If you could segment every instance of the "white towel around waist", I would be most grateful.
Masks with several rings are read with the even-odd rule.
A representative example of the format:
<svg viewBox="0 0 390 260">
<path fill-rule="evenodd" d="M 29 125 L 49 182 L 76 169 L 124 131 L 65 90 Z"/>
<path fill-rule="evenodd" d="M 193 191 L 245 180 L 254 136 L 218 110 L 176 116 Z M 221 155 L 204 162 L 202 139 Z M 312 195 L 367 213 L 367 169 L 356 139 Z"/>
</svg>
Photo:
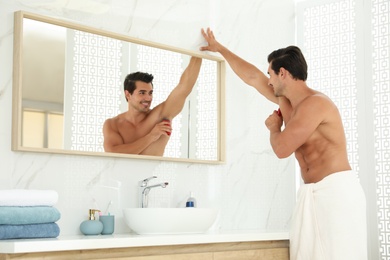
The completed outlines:
<svg viewBox="0 0 390 260">
<path fill-rule="evenodd" d="M 58 193 L 53 190 L 39 190 L 17 189 L 12 189 L 8 190 L 0 190 L 0 206 L 53 206 L 57 203 L 58 199 Z"/>
<path fill-rule="evenodd" d="M 354 171 L 344 171 L 329 175 L 321 181 L 317 183 L 302 185 L 298 193 L 298 200 L 294 211 L 290 234 L 290 260 L 345 260 L 349 259 L 360 260 L 367 259 L 366 203 L 365 195 Z"/>
</svg>

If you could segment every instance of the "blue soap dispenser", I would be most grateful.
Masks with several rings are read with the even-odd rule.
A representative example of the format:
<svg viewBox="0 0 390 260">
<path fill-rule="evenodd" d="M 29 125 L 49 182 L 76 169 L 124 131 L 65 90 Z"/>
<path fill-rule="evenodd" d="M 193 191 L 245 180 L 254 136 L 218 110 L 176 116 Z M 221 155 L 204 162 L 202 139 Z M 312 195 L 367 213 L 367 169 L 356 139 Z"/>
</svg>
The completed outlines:
<svg viewBox="0 0 390 260">
<path fill-rule="evenodd" d="M 97 220 L 96 221 L 95 214 L 96 212 L 100 212 L 100 210 L 93 209 L 89 209 L 89 219 L 84 221 L 80 224 L 80 231 L 85 235 L 98 235 L 102 232 L 103 228 L 103 223 Z"/>
<path fill-rule="evenodd" d="M 194 207 L 196 207 L 196 200 L 193 195 L 193 192 L 190 192 L 190 195 L 187 200 L 186 205 L 187 208 Z"/>
</svg>

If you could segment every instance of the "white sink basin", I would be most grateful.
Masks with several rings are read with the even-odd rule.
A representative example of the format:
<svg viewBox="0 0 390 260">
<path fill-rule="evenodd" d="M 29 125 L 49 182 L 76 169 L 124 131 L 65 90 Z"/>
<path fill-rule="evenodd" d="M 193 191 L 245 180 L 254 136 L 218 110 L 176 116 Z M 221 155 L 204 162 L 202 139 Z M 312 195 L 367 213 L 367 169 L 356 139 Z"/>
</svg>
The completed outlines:
<svg viewBox="0 0 390 260">
<path fill-rule="evenodd" d="M 123 210 L 125 222 L 129 227 L 130 229 L 139 234 L 183 234 L 204 233 L 210 228 L 215 221 L 218 213 L 218 209 L 200 208 L 127 208 Z"/>
</svg>

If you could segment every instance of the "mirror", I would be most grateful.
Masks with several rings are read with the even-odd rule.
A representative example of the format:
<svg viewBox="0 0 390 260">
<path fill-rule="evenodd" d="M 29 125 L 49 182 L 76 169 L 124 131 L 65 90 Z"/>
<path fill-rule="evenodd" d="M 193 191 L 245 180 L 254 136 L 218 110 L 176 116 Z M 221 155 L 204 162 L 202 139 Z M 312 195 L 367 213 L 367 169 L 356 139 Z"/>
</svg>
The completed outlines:
<svg viewBox="0 0 390 260">
<path fill-rule="evenodd" d="M 12 150 L 17 151 L 25 151 L 97 156 L 102 156 L 207 163 L 224 163 L 224 95 L 223 91 L 225 67 L 224 60 L 218 57 L 155 43 L 69 22 L 20 11 L 15 13 L 14 46 L 13 113 Z M 153 156 L 122 154 L 104 152 L 102 128 L 105 119 L 127 111 L 127 104 L 123 92 L 123 81 L 127 74 L 137 71 L 147 72 L 154 75 L 154 95 L 152 107 L 162 102 L 176 85 L 191 56 L 203 57 L 200 75 L 182 111 L 172 122 L 173 131 L 163 156 Z"/>
</svg>

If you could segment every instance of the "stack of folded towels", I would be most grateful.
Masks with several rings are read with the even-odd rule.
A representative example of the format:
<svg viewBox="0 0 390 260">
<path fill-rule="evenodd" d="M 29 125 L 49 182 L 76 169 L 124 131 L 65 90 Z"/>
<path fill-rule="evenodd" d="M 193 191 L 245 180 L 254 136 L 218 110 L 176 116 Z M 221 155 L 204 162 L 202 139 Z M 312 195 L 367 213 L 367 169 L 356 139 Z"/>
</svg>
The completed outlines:
<svg viewBox="0 0 390 260">
<path fill-rule="evenodd" d="M 54 238 L 59 236 L 60 231 L 59 226 L 55 222 L 59 220 L 61 216 L 59 211 L 54 206 L 58 200 L 58 192 L 51 190 L 35 190 L 14 189 L 10 190 L 0 190 L 0 240 L 9 239 L 38 238 Z"/>
</svg>

